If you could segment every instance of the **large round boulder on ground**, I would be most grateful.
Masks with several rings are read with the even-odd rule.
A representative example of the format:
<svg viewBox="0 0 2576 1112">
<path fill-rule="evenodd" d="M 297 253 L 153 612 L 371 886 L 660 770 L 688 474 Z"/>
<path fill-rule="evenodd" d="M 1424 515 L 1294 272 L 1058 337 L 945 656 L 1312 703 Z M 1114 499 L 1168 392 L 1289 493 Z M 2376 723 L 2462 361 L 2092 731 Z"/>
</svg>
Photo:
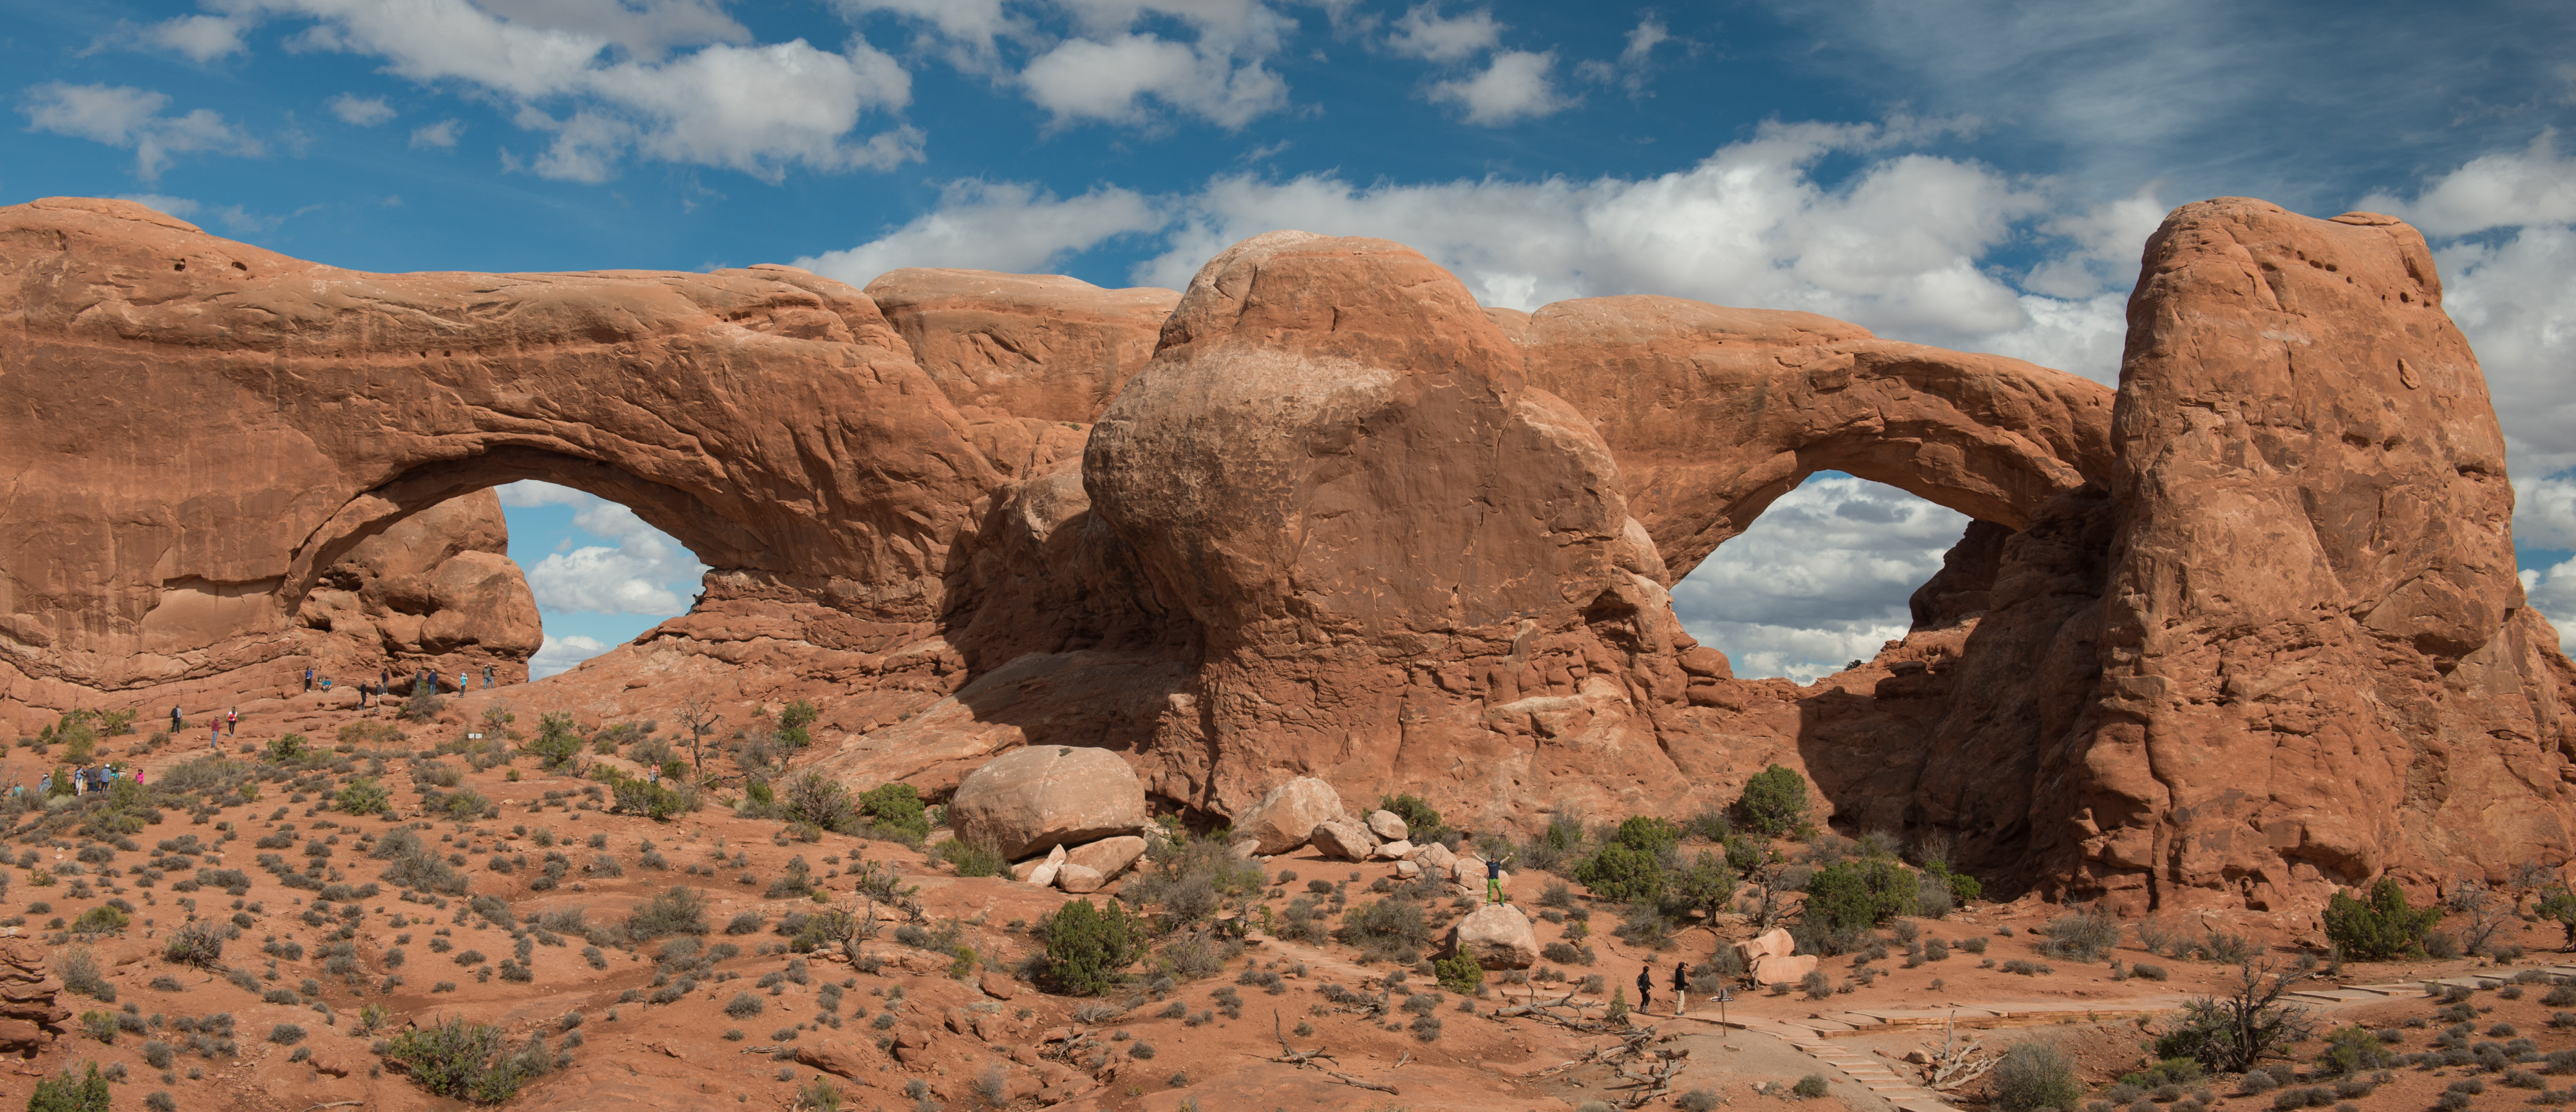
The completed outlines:
<svg viewBox="0 0 2576 1112">
<path fill-rule="evenodd" d="M 1370 832 L 1381 840 L 1389 841 L 1404 840 L 1409 837 L 1409 828 L 1404 819 L 1390 811 L 1381 809 L 1368 813 L 1365 822 Z"/>
<path fill-rule="evenodd" d="M 1137 833 L 1150 822 L 1141 782 L 1122 758 L 1105 749 L 1043 745 L 1024 747 L 992 760 L 965 778 L 949 805 L 948 820 L 961 839 L 997 847 L 1005 858 L 1019 858 L 1060 846 Z"/>
<path fill-rule="evenodd" d="M 1797 982 L 1818 969 L 1820 960 L 1814 955 L 1775 955 L 1763 957 L 1753 965 L 1752 972 L 1755 983 L 1765 985 Z"/>
<path fill-rule="evenodd" d="M 1256 841 L 1255 854 L 1283 853 L 1304 846 L 1317 824 L 1348 817 L 1341 798 L 1332 786 L 1317 777 L 1298 777 L 1270 790 L 1255 806 L 1237 819 L 1234 829 L 1237 838 Z"/>
<path fill-rule="evenodd" d="M 1454 952 L 1472 955 L 1483 969 L 1525 969 L 1534 965 L 1539 956 L 1539 945 L 1532 924 L 1518 909 L 1505 905 L 1492 905 L 1483 908 L 1459 920 L 1452 928 L 1451 947 Z"/>
<path fill-rule="evenodd" d="M 1329 857 L 1353 862 L 1367 860 L 1379 844 L 1368 827 L 1350 819 L 1337 819 L 1317 824 L 1310 833 L 1309 844 Z"/>
</svg>

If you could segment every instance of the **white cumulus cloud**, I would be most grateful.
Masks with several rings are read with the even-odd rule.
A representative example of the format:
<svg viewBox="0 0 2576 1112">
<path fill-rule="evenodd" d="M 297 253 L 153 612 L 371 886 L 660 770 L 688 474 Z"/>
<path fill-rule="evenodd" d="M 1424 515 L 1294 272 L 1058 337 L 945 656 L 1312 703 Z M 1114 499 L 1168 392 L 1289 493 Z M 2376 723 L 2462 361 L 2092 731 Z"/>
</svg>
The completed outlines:
<svg viewBox="0 0 2576 1112">
<path fill-rule="evenodd" d="M 170 99 L 166 94 L 127 86 L 56 82 L 30 87 L 21 110 L 30 120 L 31 129 L 87 139 L 136 152 L 136 173 L 147 181 L 156 180 L 175 154 L 201 152 L 244 155 L 262 154 L 265 146 L 211 110 L 202 108 L 176 115 L 162 114 Z"/>
<path fill-rule="evenodd" d="M 1551 115 L 1574 104 L 1559 91 L 1553 78 L 1554 52 L 1502 51 L 1493 54 L 1484 70 L 1467 77 L 1433 84 L 1428 95 L 1434 103 L 1454 103 L 1465 109 L 1465 122 L 1490 127 Z"/>
<path fill-rule="evenodd" d="M 1480 9 L 1462 16 L 1445 17 L 1440 14 L 1440 5 L 1435 1 L 1410 7 L 1394 24 L 1386 44 L 1390 50 L 1402 55 L 1444 62 L 1462 61 L 1480 52 L 1496 48 L 1505 25 L 1497 22 L 1489 9 Z"/>
<path fill-rule="evenodd" d="M 1044 271 L 1067 254 L 1086 250 L 1116 235 L 1157 232 L 1168 222 L 1145 196 L 1125 189 L 1104 187 L 1064 200 L 1024 184 L 975 182 L 949 185 L 940 207 L 865 245 L 797 259 L 795 265 L 860 286 L 891 269 L 919 266 L 970 268 L 1022 273 Z"/>
<path fill-rule="evenodd" d="M 1842 669 L 1850 660 L 1874 658 L 1884 642 L 1902 637 L 1910 625 L 1909 598 L 1941 565 L 1943 555 L 1963 534 L 1969 518 L 1896 489 L 1845 475 L 1818 475 L 1780 498 L 1744 533 L 1726 542 L 1673 588 L 1675 612 L 1694 638 L 1727 654 L 1738 677 L 1788 676 L 1804 683 Z"/>
<path fill-rule="evenodd" d="M 397 113 L 383 97 L 362 98 L 350 93 L 342 93 L 332 98 L 326 105 L 335 116 L 350 124 L 360 126 L 373 126 L 391 120 Z"/>
<path fill-rule="evenodd" d="M 560 636 L 546 636 L 540 649 L 529 661 L 532 679 L 541 679 L 561 673 L 585 661 L 608 651 L 613 647 L 597 639 L 582 635 L 573 634 Z"/>
<path fill-rule="evenodd" d="M 543 609 L 591 611 L 614 614 L 669 615 L 684 611 L 708 568 L 675 539 L 642 521 L 627 507 L 557 485 L 524 480 L 497 488 L 503 506 L 519 508 L 553 505 L 577 507 L 572 524 L 584 531 L 616 542 L 611 545 L 592 545 L 551 553 L 524 571 L 537 603 Z"/>
<path fill-rule="evenodd" d="M 921 133 L 900 124 L 860 138 L 861 125 L 870 115 L 895 112 L 910 103 L 910 75 L 894 60 L 856 36 L 836 51 L 796 40 L 755 46 L 748 31 L 709 0 L 410 0 L 400 4 L 355 0 L 225 0 L 235 19 L 310 20 L 290 46 L 379 57 L 391 73 L 424 84 L 462 83 L 513 106 L 517 125 L 549 136 L 549 146 L 527 164 L 542 176 L 597 182 L 613 176 L 628 156 L 732 169 L 777 182 L 791 168 L 833 171 L 889 168 L 921 157 Z"/>
<path fill-rule="evenodd" d="M 414 129 L 409 137 L 409 146 L 418 149 L 432 149 L 453 150 L 464 128 L 462 121 L 450 118 Z"/>
</svg>

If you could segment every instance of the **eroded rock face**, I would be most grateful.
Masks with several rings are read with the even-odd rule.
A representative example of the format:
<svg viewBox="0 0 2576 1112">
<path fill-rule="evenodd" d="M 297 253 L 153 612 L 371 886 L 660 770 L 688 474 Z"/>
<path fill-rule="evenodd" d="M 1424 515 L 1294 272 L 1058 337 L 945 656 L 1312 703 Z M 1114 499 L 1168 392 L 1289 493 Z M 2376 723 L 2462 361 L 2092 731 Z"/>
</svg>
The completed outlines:
<svg viewBox="0 0 2576 1112">
<path fill-rule="evenodd" d="M 870 281 L 864 291 L 908 344 L 914 360 L 957 406 L 998 410 L 1012 416 L 1087 426 L 1152 354 L 1162 325 L 1181 295 L 1163 288 L 1105 289 L 1060 275 L 1022 275 L 973 270 L 916 268 L 891 271 Z"/>
<path fill-rule="evenodd" d="M 514 683 L 527 679 L 526 660 L 542 647 L 543 635 L 535 601 L 520 569 L 507 557 L 508 531 L 496 493 L 486 489 L 455 498 L 412 515 L 360 543 L 323 573 L 297 614 L 297 624 L 346 642 L 346 657 L 333 662 L 355 676 L 378 669 L 364 666 L 372 660 L 399 674 L 426 666 L 448 675 L 495 665 L 497 680 Z"/>
<path fill-rule="evenodd" d="M 948 822 L 962 840 L 997 847 L 1007 859 L 1064 846 L 1135 833 L 1150 822 L 1141 783 L 1124 760 L 1106 750 L 1049 745 L 1019 748 L 984 765 L 962 782 L 949 805 Z"/>
<path fill-rule="evenodd" d="M 858 290 L 784 266 L 697 274 L 377 275 L 319 265 L 228 241 L 132 203 L 59 197 L 0 209 L 0 301 L 13 325 L 0 334 L 0 450 L 23 488 L 9 509 L 14 543 L 0 552 L 0 657 L 19 705 L 74 706 L 86 692 L 207 681 L 280 684 L 308 659 L 295 616 L 324 573 L 384 527 L 462 494 L 520 478 L 547 479 L 621 501 L 712 565 L 707 599 L 672 631 L 714 642 L 785 633 L 828 650 L 876 652 L 923 636 L 942 609 L 944 557 L 977 501 L 1005 476 L 970 442 L 970 424 L 911 361 L 908 347 Z"/>
<path fill-rule="evenodd" d="M 2524 606 L 2510 535 L 2513 493 L 2504 473 L 2504 446 L 2475 356 L 2442 309 L 2442 289 L 2422 236 L 2392 218 L 2359 212 L 2322 222 L 2252 199 L 2221 199 L 2178 209 L 2150 240 L 2130 313 L 2111 490 L 2123 510 L 2103 602 L 2101 715 L 2083 762 L 2080 879 L 2139 902 L 2301 905 L 2390 869 L 2428 883 L 2471 861 L 2498 872 L 2512 860 L 2569 856 L 2565 664 L 2545 623 Z"/>
<path fill-rule="evenodd" d="M 681 698 L 825 708 L 808 764 L 861 788 L 896 779 L 964 801 L 979 770 L 1073 747 L 1128 773 L 1116 821 L 1018 837 L 1014 857 L 1143 829 L 1143 799 L 1251 833 L 1244 851 L 1281 852 L 1326 830 L 1337 852 L 1401 857 L 1338 803 L 1412 791 L 1468 830 L 1535 829 L 1554 805 L 1598 816 L 1695 813 L 1773 762 L 1804 770 L 1837 828 L 1945 836 L 1994 893 L 2108 898 L 2115 907 L 2312 907 L 2333 886 L 2385 872 L 2417 885 L 2569 855 L 2572 669 L 2515 583 L 2500 437 L 2419 237 L 2381 216 L 2317 222 L 2248 200 L 2186 206 L 2148 246 L 2121 392 L 2017 361 L 1897 344 L 1829 319 L 1648 297 L 1582 299 L 1524 314 L 1479 308 L 1454 277 L 1397 244 L 1273 232 L 1220 253 L 1180 295 L 963 271 L 898 271 L 863 292 L 784 267 L 700 274 L 367 275 L 279 257 L 120 202 L 57 199 L 0 210 L 0 456 L 25 475 L 0 554 L 0 711 L 50 713 L 114 694 L 275 690 L 303 666 L 360 654 L 512 654 L 535 639 L 463 493 L 536 477 L 620 499 L 715 566 L 693 612 L 549 684 L 549 700 L 601 720 L 661 717 Z M 1831 467 L 1900 486 L 1979 519 L 1913 601 L 1915 630 L 1863 665 L 1808 686 L 1744 678 L 1674 622 L 1665 588 L 1809 473 Z M 1263 794 L 1304 777 L 1333 804 L 1263 821 Z M 174 422 L 94 397 L 166 399 L 227 420 Z M 163 457 L 109 450 L 151 436 Z"/>
<path fill-rule="evenodd" d="M 46 950 L 31 943 L 0 939 L 0 1050 L 27 1054 L 48 1045 L 73 1013 L 56 999 L 65 987 L 48 969 Z"/>
</svg>

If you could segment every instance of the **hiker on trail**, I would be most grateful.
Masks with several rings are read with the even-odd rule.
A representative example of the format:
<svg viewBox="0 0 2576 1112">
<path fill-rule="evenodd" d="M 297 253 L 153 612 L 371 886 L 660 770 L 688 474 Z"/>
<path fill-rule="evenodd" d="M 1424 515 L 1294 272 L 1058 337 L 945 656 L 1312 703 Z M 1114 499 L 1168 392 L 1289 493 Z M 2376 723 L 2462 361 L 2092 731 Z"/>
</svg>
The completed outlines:
<svg viewBox="0 0 2576 1112">
<path fill-rule="evenodd" d="M 309 692 L 313 689 L 314 673 L 312 668 L 308 667 L 303 671 L 304 690 Z"/>
<path fill-rule="evenodd" d="M 72 771 L 72 775 L 74 790 L 73 794 L 77 797 L 86 793 L 86 770 L 76 766 Z"/>
<path fill-rule="evenodd" d="M 469 691 L 468 680 L 468 672 L 461 670 L 458 677 L 459 693 L 461 695 Z"/>
<path fill-rule="evenodd" d="M 210 722 L 210 748 L 218 748 L 222 737 L 221 722 Z"/>
<path fill-rule="evenodd" d="M 658 785 L 659 779 L 659 770 L 658 766 L 648 767 L 648 775 L 647 779 L 649 785 Z"/>
<path fill-rule="evenodd" d="M 175 734 L 183 728 L 181 709 L 174 704 L 170 715 L 172 723 L 171 731 Z"/>
<path fill-rule="evenodd" d="M 39 800 L 50 795 L 52 783 L 49 771 L 39 777 Z"/>
<path fill-rule="evenodd" d="M 483 689 L 490 690 L 494 684 L 494 666 L 486 664 L 482 670 Z"/>
<path fill-rule="evenodd" d="M 379 693 L 390 687 L 390 673 L 389 669 L 380 670 Z"/>
<path fill-rule="evenodd" d="M 1642 1013 L 1650 1011 L 1651 1006 L 1650 999 L 1653 980 L 1651 973 L 1651 966 L 1641 966 L 1635 982 L 1638 993 L 1637 1010 Z"/>
<path fill-rule="evenodd" d="M 228 711 L 226 734 L 237 735 L 237 728 L 239 717 L 237 706 Z"/>
<path fill-rule="evenodd" d="M 1671 986 L 1675 996 L 1673 1015 L 1679 1018 L 1686 1009 L 1687 991 L 1689 984 L 1690 969 L 1686 961 L 1677 961 L 1672 976 Z"/>
<path fill-rule="evenodd" d="M 1507 855 L 1499 859 L 1487 859 L 1486 864 L 1488 875 L 1486 903 L 1490 905 L 1507 904 L 1503 891 L 1502 884 L 1503 866 L 1511 861 L 1515 855 Z"/>
<path fill-rule="evenodd" d="M 134 771 L 134 782 L 139 788 L 144 784 L 144 770 L 138 766 Z"/>
</svg>

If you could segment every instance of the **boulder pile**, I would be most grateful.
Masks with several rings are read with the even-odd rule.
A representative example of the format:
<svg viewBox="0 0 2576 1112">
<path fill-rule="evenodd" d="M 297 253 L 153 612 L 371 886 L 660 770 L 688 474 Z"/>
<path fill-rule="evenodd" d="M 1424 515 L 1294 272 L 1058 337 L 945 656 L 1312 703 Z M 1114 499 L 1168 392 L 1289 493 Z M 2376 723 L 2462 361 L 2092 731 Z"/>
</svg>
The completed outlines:
<svg viewBox="0 0 2576 1112">
<path fill-rule="evenodd" d="M 1103 749 L 1048 745 L 1019 748 L 986 763 L 963 780 L 948 808 L 948 823 L 961 840 L 998 849 L 1007 858 L 1021 859 L 1010 868 L 1014 879 L 1079 894 L 1095 892 L 1134 866 L 1149 848 L 1145 833 L 1154 830 L 1141 784 L 1131 768 L 1115 754 Z"/>
</svg>

